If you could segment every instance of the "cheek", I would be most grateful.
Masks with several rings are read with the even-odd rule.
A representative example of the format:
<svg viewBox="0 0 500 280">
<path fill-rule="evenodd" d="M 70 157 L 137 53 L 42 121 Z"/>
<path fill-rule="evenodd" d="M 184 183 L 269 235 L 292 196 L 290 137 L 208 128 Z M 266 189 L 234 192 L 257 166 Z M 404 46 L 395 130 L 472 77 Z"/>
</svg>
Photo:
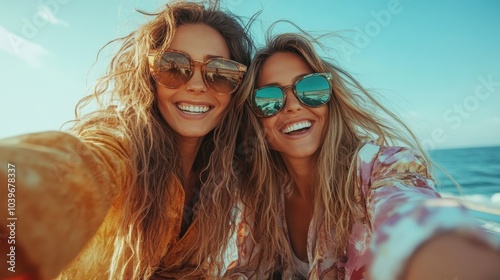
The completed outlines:
<svg viewBox="0 0 500 280">
<path fill-rule="evenodd" d="M 262 118 L 261 120 L 261 124 L 262 132 L 267 143 L 268 143 L 272 148 L 275 137 L 276 132 L 273 128 L 275 127 L 276 120 L 274 115 L 273 117 L 267 118 Z"/>
<path fill-rule="evenodd" d="M 314 114 L 318 116 L 318 118 L 322 119 L 326 121 L 328 118 L 329 113 L 328 106 L 320 106 L 322 107 L 314 108 L 312 109 L 314 113 Z"/>
<path fill-rule="evenodd" d="M 228 108 L 229 105 L 231 100 L 231 96 L 229 95 L 217 95 L 217 97 L 216 97 L 219 104 L 221 110 L 224 111 Z"/>
<path fill-rule="evenodd" d="M 175 90 L 173 89 L 169 89 L 161 86 L 157 86 L 156 91 L 156 95 L 155 99 L 157 99 L 158 103 L 166 103 L 168 102 L 170 97 L 171 97 L 175 94 Z"/>
<path fill-rule="evenodd" d="M 322 128 L 321 134 L 323 141 L 328 127 L 329 117 L 329 111 L 327 106 L 322 106 L 324 107 L 315 108 L 315 113 L 318 117 L 321 122 Z"/>
<path fill-rule="evenodd" d="M 154 99 L 157 104 L 157 105 L 162 113 L 163 114 L 170 109 L 168 105 L 170 102 L 170 98 L 173 94 L 171 91 L 171 90 L 164 88 L 158 88 L 156 91 Z"/>
<path fill-rule="evenodd" d="M 275 122 L 273 119 L 275 117 L 270 117 L 272 118 L 262 118 L 261 121 L 261 125 L 265 138 L 268 139 L 271 134 L 272 133 L 269 133 L 273 131 L 272 127 L 273 129 Z"/>
</svg>

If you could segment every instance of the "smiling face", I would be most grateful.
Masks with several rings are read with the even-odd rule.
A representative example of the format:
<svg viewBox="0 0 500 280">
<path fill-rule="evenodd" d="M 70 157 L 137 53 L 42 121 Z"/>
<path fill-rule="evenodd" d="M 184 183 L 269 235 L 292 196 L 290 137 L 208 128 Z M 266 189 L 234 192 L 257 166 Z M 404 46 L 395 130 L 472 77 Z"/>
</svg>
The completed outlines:
<svg viewBox="0 0 500 280">
<path fill-rule="evenodd" d="M 266 118 L 260 118 L 265 130 L 267 140 L 271 148 L 281 153 L 284 158 L 290 160 L 295 159 L 312 158 L 322 144 L 323 140 L 323 133 L 328 113 L 328 107 L 324 106 L 313 108 L 308 107 L 299 102 L 293 93 L 291 89 L 286 92 L 287 96 L 286 103 L 283 109 L 274 116 Z M 296 54 L 287 52 L 280 52 L 272 55 L 265 61 L 261 68 L 257 82 L 257 88 L 269 85 L 273 85 L 286 86 L 294 83 L 298 76 L 314 72 L 301 57 Z"/>
<path fill-rule="evenodd" d="M 201 66 L 195 66 L 193 75 L 187 83 L 178 88 L 172 89 L 157 85 L 158 106 L 163 117 L 171 128 L 178 134 L 180 141 L 194 138 L 199 139 L 206 135 L 220 123 L 222 116 L 230 101 L 232 95 L 219 95 L 207 88 L 202 77 Z M 230 58 L 229 50 L 222 35 L 214 29 L 204 24 L 186 24 L 178 27 L 169 48 L 187 53 L 194 60 L 204 61 L 212 57 L 217 57 Z"/>
</svg>

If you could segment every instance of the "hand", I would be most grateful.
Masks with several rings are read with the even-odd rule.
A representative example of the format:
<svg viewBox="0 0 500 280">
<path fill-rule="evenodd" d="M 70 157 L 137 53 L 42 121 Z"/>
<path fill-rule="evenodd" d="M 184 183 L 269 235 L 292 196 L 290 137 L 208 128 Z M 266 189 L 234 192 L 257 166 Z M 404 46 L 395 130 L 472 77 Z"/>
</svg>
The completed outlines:
<svg viewBox="0 0 500 280">
<path fill-rule="evenodd" d="M 409 261 L 403 279 L 408 280 L 420 280 L 424 279 L 429 280 L 491 280 L 500 279 L 500 252 L 487 245 L 482 241 L 475 238 L 467 237 L 461 235 L 457 233 L 446 233 L 433 238 L 419 248 Z"/>
</svg>

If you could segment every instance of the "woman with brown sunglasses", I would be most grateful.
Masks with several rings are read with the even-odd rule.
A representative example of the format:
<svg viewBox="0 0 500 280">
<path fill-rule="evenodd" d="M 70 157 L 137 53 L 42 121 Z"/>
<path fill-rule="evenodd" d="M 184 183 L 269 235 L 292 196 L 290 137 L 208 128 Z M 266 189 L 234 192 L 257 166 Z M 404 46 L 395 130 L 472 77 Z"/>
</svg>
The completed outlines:
<svg viewBox="0 0 500 280">
<path fill-rule="evenodd" d="M 386 109 L 349 74 L 319 56 L 311 43 L 315 41 L 312 37 L 299 34 L 284 34 L 268 39 L 266 47 L 259 51 L 254 58 L 241 89 L 244 94 L 248 96 L 242 135 L 254 143 L 247 153 L 251 163 L 246 165 L 241 193 L 243 209 L 238 236 L 238 258 L 228 268 L 227 277 L 233 279 L 378 279 L 382 280 L 403 279 L 427 280 L 432 279 L 500 279 L 500 252 L 493 249 L 499 245 L 491 235 L 481 229 L 469 211 L 457 201 L 441 198 L 435 189 L 428 158 L 413 135 L 399 118 Z M 376 114 L 383 112 L 394 119 L 392 123 Z"/>
<path fill-rule="evenodd" d="M 93 93 L 80 101 L 76 120 L 70 132 L 44 132 L 5 139 L 0 142 L 0 160 L 5 167 L 0 172 L 0 181 L 10 185 L 1 188 L 1 198 L 9 198 L 10 211 L 1 211 L 2 221 L 14 217 L 15 239 L 1 239 L 2 254 L 15 253 L 15 272 L 3 268 L 0 273 L 2 279 L 110 279 L 168 279 L 185 277 L 192 279 L 217 277 L 223 269 L 223 256 L 234 225 L 232 220 L 233 194 L 236 178 L 233 166 L 237 134 L 244 97 L 238 90 L 250 59 L 252 43 L 239 19 L 220 10 L 217 3 L 203 5 L 176 0 L 152 16 L 151 20 L 126 37 L 114 40 L 122 45 L 112 60 L 107 73 L 98 81 Z M 95 101 L 100 109 L 86 114 L 80 113 Z M 0 232 L 8 238 L 12 228 L 1 227 Z"/>
</svg>

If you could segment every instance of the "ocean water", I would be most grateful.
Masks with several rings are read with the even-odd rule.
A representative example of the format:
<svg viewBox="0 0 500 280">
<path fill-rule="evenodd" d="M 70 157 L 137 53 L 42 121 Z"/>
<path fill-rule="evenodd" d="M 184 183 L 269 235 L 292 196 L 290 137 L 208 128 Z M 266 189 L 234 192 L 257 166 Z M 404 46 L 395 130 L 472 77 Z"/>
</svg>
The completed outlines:
<svg viewBox="0 0 500 280">
<path fill-rule="evenodd" d="M 473 210 L 473 214 L 483 222 L 485 228 L 500 234 L 500 146 L 494 147 L 468 148 L 457 149 L 435 150 L 430 152 L 430 156 L 437 164 L 445 169 L 461 187 L 461 192 L 445 174 L 437 170 L 437 176 L 439 185 L 437 190 L 445 197 L 453 197 L 462 201 Z"/>
</svg>

